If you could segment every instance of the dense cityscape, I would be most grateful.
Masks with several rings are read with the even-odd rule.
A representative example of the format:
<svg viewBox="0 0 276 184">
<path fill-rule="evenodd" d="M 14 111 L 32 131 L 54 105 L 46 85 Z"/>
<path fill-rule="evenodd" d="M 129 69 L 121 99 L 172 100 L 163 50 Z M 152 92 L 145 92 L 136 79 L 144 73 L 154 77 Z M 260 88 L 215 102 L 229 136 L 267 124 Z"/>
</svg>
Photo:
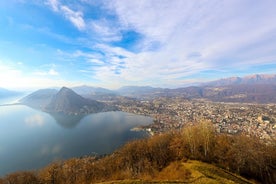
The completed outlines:
<svg viewBox="0 0 276 184">
<path fill-rule="evenodd" d="M 276 132 L 276 104 L 262 104 L 240 103 L 233 103 L 213 102 L 205 100 L 196 99 L 190 100 L 182 98 L 157 98 L 153 100 L 142 101 L 131 99 L 122 99 L 116 102 L 122 111 L 149 116 L 153 117 L 153 124 L 143 128 L 151 134 L 163 132 L 170 130 L 176 130 L 186 125 L 203 120 L 212 121 L 217 132 L 233 134 L 243 133 L 250 136 L 256 136 L 265 141 L 266 142 L 270 142 L 275 138 Z"/>
</svg>

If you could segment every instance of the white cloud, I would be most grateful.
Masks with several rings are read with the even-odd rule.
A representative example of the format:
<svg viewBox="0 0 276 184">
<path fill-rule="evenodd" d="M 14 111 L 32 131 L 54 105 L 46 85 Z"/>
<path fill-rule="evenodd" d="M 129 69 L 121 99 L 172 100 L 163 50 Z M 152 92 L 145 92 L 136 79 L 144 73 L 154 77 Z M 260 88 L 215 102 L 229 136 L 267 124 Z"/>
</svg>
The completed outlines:
<svg viewBox="0 0 276 184">
<path fill-rule="evenodd" d="M 48 5 L 56 12 L 57 12 L 59 8 L 59 4 L 58 0 L 48 0 L 46 3 L 46 5 Z"/>
<path fill-rule="evenodd" d="M 54 69 L 50 69 L 49 71 L 43 72 L 45 71 L 40 71 L 34 72 L 34 75 L 43 76 L 56 76 L 60 74 Z"/>
<path fill-rule="evenodd" d="M 97 64 L 101 65 L 105 63 L 104 62 L 98 59 L 97 59 L 91 58 L 93 59 L 89 59 L 88 61 L 93 64 Z"/>
<path fill-rule="evenodd" d="M 6 63 L 8 62 L 1 62 L 0 60 L 0 78 L 3 80 L 0 80 L 0 86 L 5 88 L 12 89 L 19 89 L 36 88 L 34 89 L 41 88 L 51 87 L 64 86 L 75 86 L 80 83 L 78 82 L 80 81 L 68 81 L 61 78 L 50 78 L 50 74 L 54 75 L 58 75 L 58 74 L 54 69 L 50 69 L 47 73 L 32 72 L 21 69 L 17 66 L 11 66 Z"/>
<path fill-rule="evenodd" d="M 242 66 L 250 67 L 250 64 L 259 65 L 276 61 L 276 39 L 275 35 L 276 27 L 276 13 L 273 8 L 274 1 L 259 2 L 245 1 L 224 1 L 216 0 L 210 1 L 202 0 L 198 1 L 166 0 L 161 1 L 157 0 L 147 0 L 135 1 L 125 0 L 117 1 L 113 0 L 107 4 L 110 11 L 115 11 L 120 22 L 121 29 L 133 30 L 141 34 L 146 38 L 139 43 L 141 50 L 136 53 L 132 53 L 122 48 L 114 47 L 106 45 L 97 45 L 97 47 L 105 53 L 108 61 L 108 65 L 97 68 L 96 76 L 104 82 L 112 80 L 121 81 L 117 83 L 124 84 L 134 82 L 148 82 L 152 85 L 170 85 L 169 80 L 181 84 L 184 78 L 192 74 L 196 74 L 206 70 L 219 70 L 223 68 L 230 68 Z M 113 72 L 116 68 L 118 62 L 113 55 L 120 55 L 125 57 L 119 60 L 125 63 L 119 74 Z M 148 50 L 147 45 L 151 45 L 152 42 L 159 43 L 158 49 Z M 190 57 L 193 53 L 197 53 L 197 57 Z"/>
<path fill-rule="evenodd" d="M 50 74 L 48 75 L 59 75 L 59 73 L 53 69 L 50 69 L 48 73 Z"/>
<path fill-rule="evenodd" d="M 94 37 L 99 37 L 100 40 L 106 42 L 116 41 L 120 41 L 122 38 L 120 31 L 121 28 L 113 22 L 109 21 L 106 19 L 102 19 L 98 20 L 92 20 L 89 22 L 89 26 L 91 30 L 91 36 Z"/>
<path fill-rule="evenodd" d="M 86 25 L 85 26 L 85 22 L 83 18 L 83 13 L 79 11 L 74 11 L 68 7 L 64 5 L 60 6 L 60 9 L 66 18 L 72 22 L 70 23 L 73 23 L 75 27 L 76 27 L 80 30 L 84 30 Z"/>
<path fill-rule="evenodd" d="M 157 86 L 172 85 L 173 83 L 170 81 L 174 81 L 174 84 L 174 85 L 179 84 L 179 85 L 183 84 L 184 80 L 177 81 L 177 77 L 178 78 L 184 77 L 194 73 L 194 72 L 199 71 L 203 68 L 206 68 L 205 64 L 201 62 L 197 63 L 192 61 L 181 62 L 181 58 L 173 60 L 169 58 L 163 58 L 167 55 L 156 55 L 150 52 L 144 52 L 139 54 L 123 55 L 128 57 L 123 59 L 119 59 L 115 57 L 109 59 L 109 64 L 101 67 L 98 67 L 96 71 L 96 78 L 101 79 L 103 84 L 110 80 L 110 84 L 113 87 L 125 85 L 143 85 L 148 84 Z M 116 70 L 117 66 L 119 66 L 122 61 L 124 68 L 120 68 L 120 74 L 116 74 Z M 118 54 L 122 54 L 125 52 L 115 52 Z"/>
<path fill-rule="evenodd" d="M 75 11 L 68 7 L 69 6 L 64 5 L 57 0 L 48 0 L 46 3 L 46 5 L 50 6 L 53 11 L 61 13 L 64 17 L 70 21 L 77 29 L 81 30 L 81 31 L 85 29 L 86 25 L 85 21 L 83 17 L 83 13 L 80 11 Z"/>
</svg>

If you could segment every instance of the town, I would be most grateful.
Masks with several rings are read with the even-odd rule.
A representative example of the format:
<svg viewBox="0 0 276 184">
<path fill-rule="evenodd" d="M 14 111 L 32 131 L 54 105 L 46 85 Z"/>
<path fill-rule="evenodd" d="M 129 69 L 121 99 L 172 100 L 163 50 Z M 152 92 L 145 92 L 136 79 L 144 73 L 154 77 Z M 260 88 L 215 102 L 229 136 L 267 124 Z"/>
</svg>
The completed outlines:
<svg viewBox="0 0 276 184">
<path fill-rule="evenodd" d="M 212 122 L 217 132 L 222 133 L 234 134 L 243 133 L 248 136 L 254 136 L 259 138 L 265 142 L 270 142 L 275 141 L 276 133 L 276 104 L 231 103 L 217 102 L 213 102 L 202 99 L 195 99 L 191 100 L 179 97 L 171 98 L 160 97 L 150 100 L 143 101 L 135 99 L 123 98 L 115 102 L 114 102 L 119 109 L 126 112 L 153 117 L 153 123 L 142 128 L 151 134 L 155 134 L 172 130 L 178 130 L 186 125 L 204 120 Z"/>
</svg>

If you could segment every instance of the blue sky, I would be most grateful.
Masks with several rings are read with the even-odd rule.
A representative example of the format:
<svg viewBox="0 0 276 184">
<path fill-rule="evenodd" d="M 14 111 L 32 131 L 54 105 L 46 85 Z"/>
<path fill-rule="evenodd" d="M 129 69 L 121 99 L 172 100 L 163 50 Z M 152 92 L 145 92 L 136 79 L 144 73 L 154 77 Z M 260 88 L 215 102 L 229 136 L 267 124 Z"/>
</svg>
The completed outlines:
<svg viewBox="0 0 276 184">
<path fill-rule="evenodd" d="M 0 87 L 12 89 L 41 88 L 59 86 L 68 86 L 87 85 L 104 87 L 112 89 L 127 85 L 148 85 L 158 87 L 179 87 L 215 79 L 233 76 L 241 76 L 259 73 L 276 73 L 276 0 L 196 0 L 64 0 L 10 0 L 0 2 Z"/>
</svg>

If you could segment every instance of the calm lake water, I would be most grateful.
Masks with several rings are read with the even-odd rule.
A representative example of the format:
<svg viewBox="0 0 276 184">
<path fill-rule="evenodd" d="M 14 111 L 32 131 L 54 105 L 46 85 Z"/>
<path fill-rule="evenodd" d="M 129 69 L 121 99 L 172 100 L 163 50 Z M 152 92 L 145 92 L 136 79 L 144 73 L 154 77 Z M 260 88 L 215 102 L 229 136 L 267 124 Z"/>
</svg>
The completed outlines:
<svg viewBox="0 0 276 184">
<path fill-rule="evenodd" d="M 143 132 L 134 132 L 129 129 L 141 125 L 146 125 L 152 122 L 152 118 L 121 112 L 108 112 L 91 114 L 84 117 L 72 116 L 63 116 L 55 114 L 51 115 L 22 105 L 16 105 L 12 106 L 0 106 L 0 177 L 8 173 L 20 170 L 30 170 L 40 168 L 55 160 L 60 160 L 94 154 L 106 154 L 110 153 L 128 141 L 134 139 L 139 139 L 147 135 Z"/>
</svg>

